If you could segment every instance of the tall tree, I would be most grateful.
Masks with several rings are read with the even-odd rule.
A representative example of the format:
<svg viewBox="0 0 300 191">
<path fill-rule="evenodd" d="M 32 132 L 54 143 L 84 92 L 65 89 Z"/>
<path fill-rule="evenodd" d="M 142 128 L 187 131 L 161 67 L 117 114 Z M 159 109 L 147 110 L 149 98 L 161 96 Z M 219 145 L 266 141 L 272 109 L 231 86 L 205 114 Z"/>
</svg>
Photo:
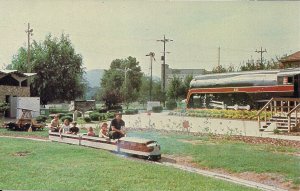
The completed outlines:
<svg viewBox="0 0 300 191">
<path fill-rule="evenodd" d="M 119 59 L 113 60 L 110 66 L 110 69 L 105 71 L 104 75 L 101 81 L 101 94 L 102 100 L 104 100 L 109 108 L 117 104 L 122 102 L 126 105 L 138 99 L 138 93 L 140 89 L 142 83 L 141 79 L 143 75 L 140 68 L 139 63 L 135 58 L 129 56 L 128 58 L 124 59 Z"/>
<path fill-rule="evenodd" d="M 37 74 L 31 84 L 31 94 L 34 96 L 40 96 L 42 104 L 46 104 L 52 101 L 58 101 L 73 100 L 83 96 L 86 84 L 84 82 L 83 77 L 84 69 L 82 65 L 82 56 L 76 53 L 74 48 L 68 36 L 63 34 L 58 38 L 48 35 L 43 42 L 38 42 L 34 41 L 31 46 L 30 67 L 30 71 Z M 24 72 L 28 71 L 27 58 L 27 52 L 26 48 L 22 47 L 18 50 L 18 54 L 14 56 L 10 68 L 19 70 Z"/>
<path fill-rule="evenodd" d="M 173 78 L 170 83 L 168 88 L 167 93 L 168 99 L 177 100 L 179 99 L 177 98 L 183 98 L 184 96 L 183 97 L 185 91 L 185 87 L 184 87 L 183 83 L 179 77 L 175 76 L 173 76 Z"/>
<path fill-rule="evenodd" d="M 149 102 L 150 96 L 150 91 L 149 93 L 150 87 L 150 77 L 144 76 L 142 78 L 142 84 L 140 89 L 138 101 L 143 104 L 145 104 L 148 100 Z M 152 83 L 152 101 L 158 101 L 163 102 L 165 101 L 165 97 L 164 94 L 161 89 L 161 82 L 156 80 L 153 80 Z"/>
</svg>

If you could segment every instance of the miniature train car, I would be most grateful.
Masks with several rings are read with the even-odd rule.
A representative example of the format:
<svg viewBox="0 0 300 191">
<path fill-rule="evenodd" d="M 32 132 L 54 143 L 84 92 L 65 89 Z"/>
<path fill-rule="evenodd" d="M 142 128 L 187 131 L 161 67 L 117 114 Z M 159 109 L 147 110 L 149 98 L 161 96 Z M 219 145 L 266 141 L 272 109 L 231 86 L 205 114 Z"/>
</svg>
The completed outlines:
<svg viewBox="0 0 300 191">
<path fill-rule="evenodd" d="M 161 158 L 160 147 L 157 142 L 152 140 L 139 138 L 129 137 L 123 137 L 119 139 L 108 139 L 83 135 L 64 134 L 60 134 L 56 132 L 49 132 L 49 140 L 58 142 L 71 144 L 90 147 L 108 150 L 110 151 L 122 153 L 139 156 L 152 160 L 158 160 Z"/>
</svg>

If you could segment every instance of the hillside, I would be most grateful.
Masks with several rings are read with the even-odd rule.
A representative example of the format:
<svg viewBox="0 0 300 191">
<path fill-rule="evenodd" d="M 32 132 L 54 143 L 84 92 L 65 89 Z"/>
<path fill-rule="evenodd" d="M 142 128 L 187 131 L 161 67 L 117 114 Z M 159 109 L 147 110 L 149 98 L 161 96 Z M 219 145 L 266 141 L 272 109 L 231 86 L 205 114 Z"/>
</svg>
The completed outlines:
<svg viewBox="0 0 300 191">
<path fill-rule="evenodd" d="M 95 87 L 100 87 L 100 81 L 102 78 L 104 74 L 104 69 L 96 69 L 92 70 L 88 70 L 84 76 L 84 77 L 87 81 L 88 82 L 88 86 L 92 88 Z"/>
</svg>

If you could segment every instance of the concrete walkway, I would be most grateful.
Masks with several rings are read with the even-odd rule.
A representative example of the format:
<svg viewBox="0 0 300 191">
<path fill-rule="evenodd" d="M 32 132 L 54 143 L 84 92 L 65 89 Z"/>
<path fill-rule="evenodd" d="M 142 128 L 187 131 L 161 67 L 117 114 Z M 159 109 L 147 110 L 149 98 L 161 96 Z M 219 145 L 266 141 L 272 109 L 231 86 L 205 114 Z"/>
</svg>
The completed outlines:
<svg viewBox="0 0 300 191">
<path fill-rule="evenodd" d="M 146 113 L 142 113 L 134 115 L 123 115 L 123 119 L 126 123 L 126 127 L 137 128 L 150 128 L 170 130 L 177 130 L 181 131 L 186 129 L 183 128 L 183 122 L 188 121 L 190 128 L 190 132 L 196 132 L 209 133 L 229 135 L 241 135 L 248 136 L 265 137 L 281 139 L 289 140 L 293 140 L 300 141 L 300 136 L 277 135 L 272 132 L 260 132 L 258 126 L 258 122 L 256 121 L 241 120 L 229 119 L 207 118 L 202 118 L 182 116 L 176 116 L 168 115 L 168 112 L 161 113 L 152 113 L 149 115 Z"/>
</svg>

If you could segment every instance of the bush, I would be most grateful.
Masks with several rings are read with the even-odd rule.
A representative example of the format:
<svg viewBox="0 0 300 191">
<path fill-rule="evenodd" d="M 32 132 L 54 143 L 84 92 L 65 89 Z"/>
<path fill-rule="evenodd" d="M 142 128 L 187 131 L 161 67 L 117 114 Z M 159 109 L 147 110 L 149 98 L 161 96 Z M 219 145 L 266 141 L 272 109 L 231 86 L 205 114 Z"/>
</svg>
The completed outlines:
<svg viewBox="0 0 300 191">
<path fill-rule="evenodd" d="M 136 109 L 127 109 L 129 110 L 125 110 L 124 113 L 124 114 L 129 115 L 138 114 L 138 110 Z"/>
<path fill-rule="evenodd" d="M 91 118 L 87 116 L 83 118 L 85 122 L 88 122 L 86 123 L 91 122 Z"/>
<path fill-rule="evenodd" d="M 46 122 L 47 118 L 47 116 L 43 115 L 41 115 L 35 118 L 37 122 Z"/>
<path fill-rule="evenodd" d="M 162 106 L 154 106 L 153 108 L 152 106 L 152 110 L 154 113 L 158 113 L 162 112 L 163 108 Z"/>
<path fill-rule="evenodd" d="M 55 114 L 62 113 L 68 113 L 69 111 L 65 109 L 57 108 L 49 108 L 49 113 Z"/>
<path fill-rule="evenodd" d="M 106 119 L 113 119 L 115 117 L 115 113 L 109 112 L 104 115 L 106 115 Z"/>
<path fill-rule="evenodd" d="M 89 118 L 90 117 L 92 121 L 99 121 L 100 117 L 100 113 L 94 112 L 93 112 L 89 114 Z"/>
<path fill-rule="evenodd" d="M 176 108 L 177 106 L 177 104 L 175 100 L 169 100 L 166 102 L 166 106 L 168 110 L 172 110 Z"/>
<path fill-rule="evenodd" d="M 63 123 L 65 119 L 68 119 L 70 123 L 71 122 L 73 121 L 73 118 L 69 116 L 64 116 L 60 118 L 60 119 Z"/>
<path fill-rule="evenodd" d="M 68 116 L 73 117 L 73 113 L 69 112 L 64 114 L 66 116 Z"/>
</svg>

